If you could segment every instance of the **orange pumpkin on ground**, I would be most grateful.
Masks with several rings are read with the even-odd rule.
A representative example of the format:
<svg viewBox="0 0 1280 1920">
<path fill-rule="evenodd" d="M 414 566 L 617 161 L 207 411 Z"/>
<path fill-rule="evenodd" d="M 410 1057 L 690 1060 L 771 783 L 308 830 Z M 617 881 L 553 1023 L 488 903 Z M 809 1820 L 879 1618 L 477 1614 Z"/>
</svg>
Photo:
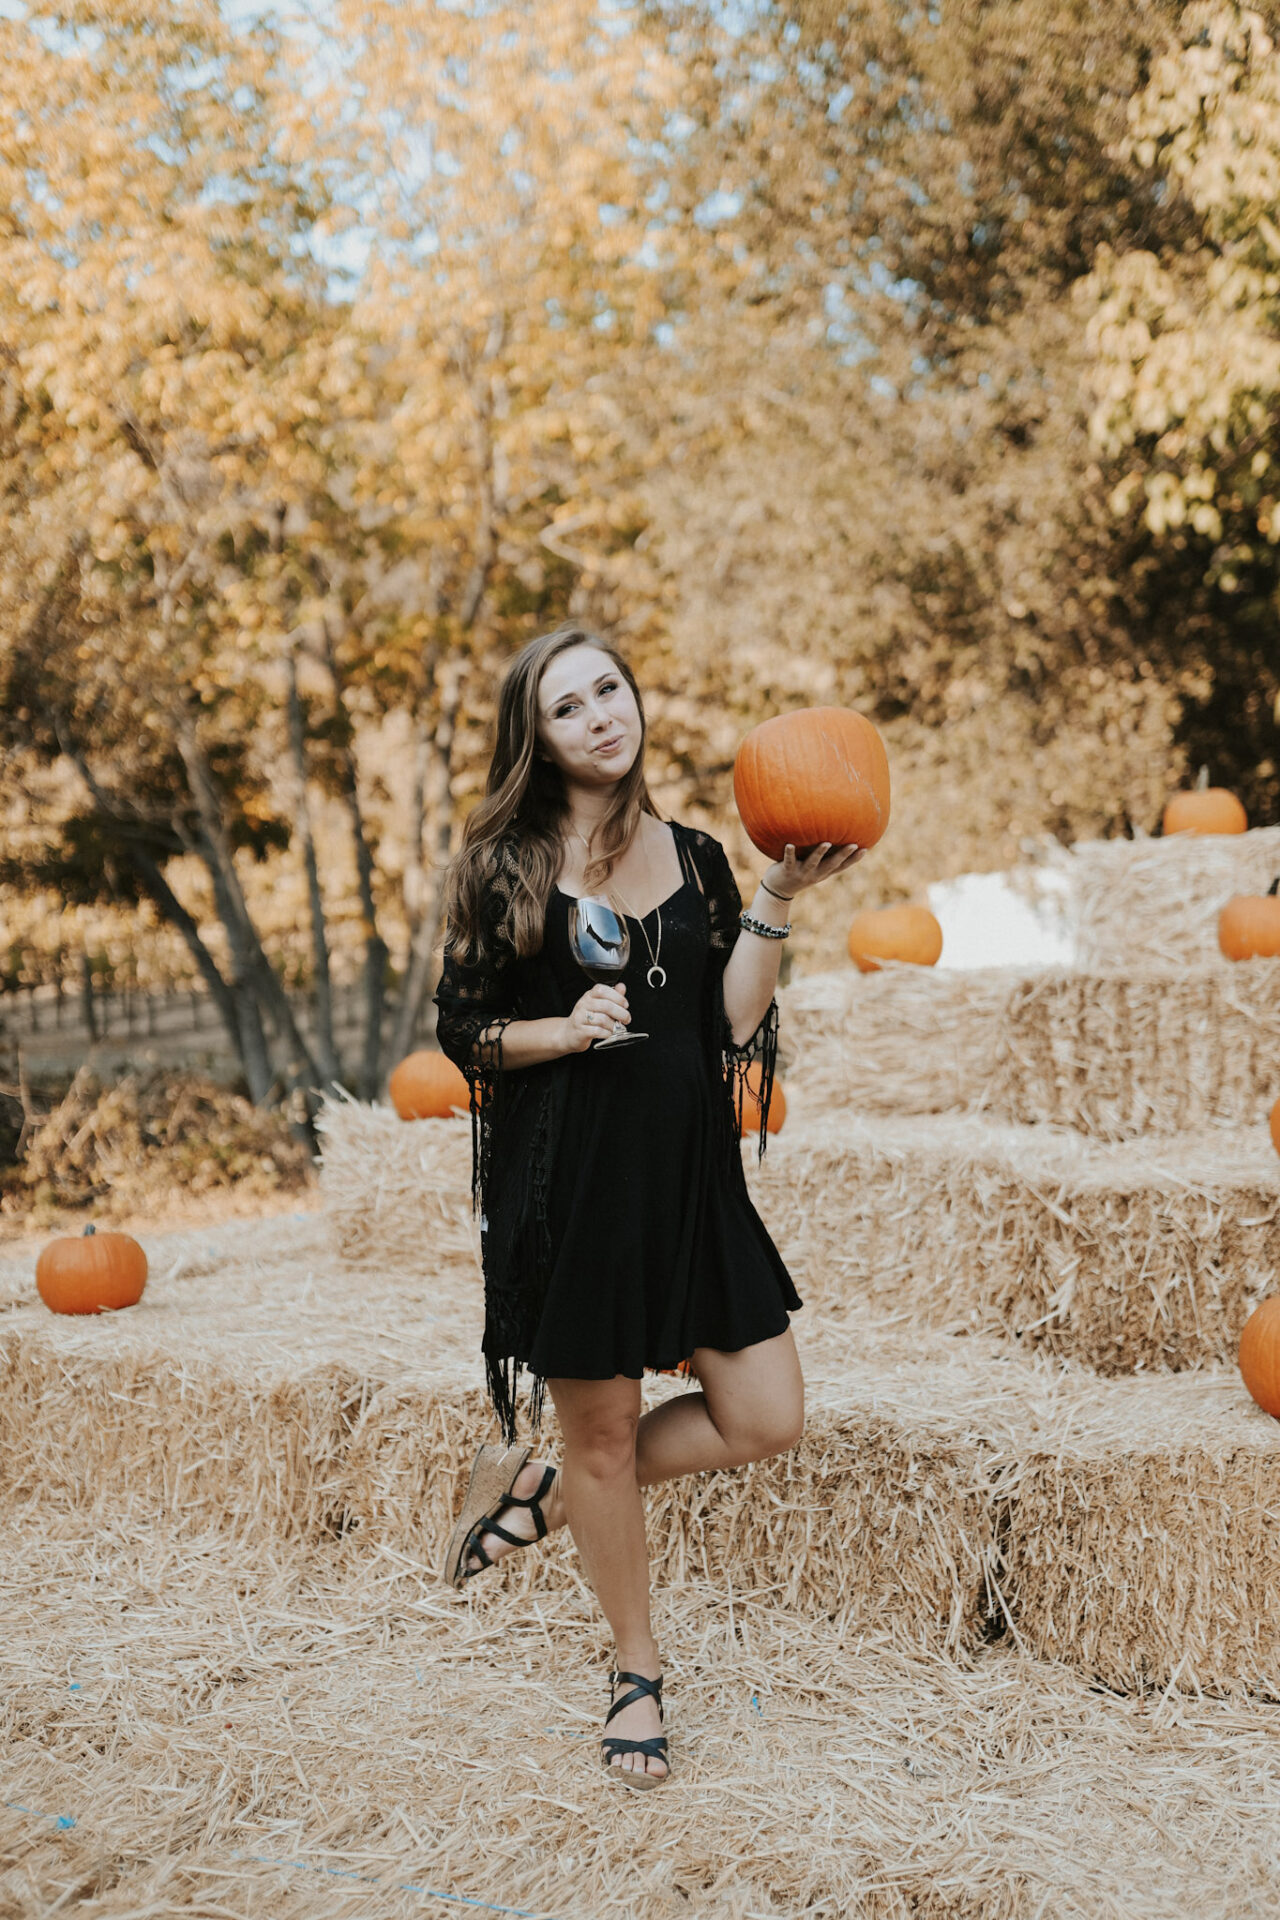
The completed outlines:
<svg viewBox="0 0 1280 1920">
<path fill-rule="evenodd" d="M 760 1116 L 760 1092 L 762 1077 L 761 1062 L 753 1061 L 748 1065 L 744 1078 L 744 1096 L 742 1108 L 741 1136 L 748 1137 L 758 1133 Z M 775 1077 L 770 1100 L 766 1131 L 770 1136 L 781 1130 L 786 1116 L 786 1098 L 781 1081 Z"/>
<path fill-rule="evenodd" d="M 1280 1153 L 1280 1099 L 1278 1099 L 1271 1109 L 1269 1120 L 1269 1127 L 1272 1141 L 1278 1153 Z"/>
<path fill-rule="evenodd" d="M 1226 903 L 1219 916 L 1218 935 L 1220 949 L 1229 960 L 1280 956 L 1280 879 L 1276 879 L 1265 896 L 1236 895 Z"/>
<path fill-rule="evenodd" d="M 1239 1365 L 1245 1385 L 1257 1404 L 1274 1417 L 1280 1418 L 1280 1296 L 1273 1296 L 1260 1302 L 1247 1321 L 1241 1336 L 1239 1351 Z"/>
<path fill-rule="evenodd" d="M 929 910 L 919 906 L 905 905 L 864 911 L 855 916 L 848 933 L 848 952 L 862 972 L 877 971 L 884 960 L 902 961 L 925 966 L 935 965 L 942 952 L 943 936 L 939 922 Z"/>
<path fill-rule="evenodd" d="M 454 1107 L 469 1111 L 470 1103 L 468 1083 L 459 1068 L 443 1053 L 430 1049 L 423 1049 L 406 1056 L 389 1076 L 388 1089 L 393 1105 L 402 1120 L 451 1117 Z"/>
<path fill-rule="evenodd" d="M 1165 837 L 1182 833 L 1219 835 L 1244 833 L 1248 826 L 1247 816 L 1241 801 L 1227 789 L 1207 788 L 1177 793 L 1169 798 L 1163 811 L 1162 828 Z"/>
<path fill-rule="evenodd" d="M 141 1298 L 149 1271 L 144 1250 L 131 1236 L 118 1232 L 99 1232 L 90 1224 L 82 1235 L 57 1238 L 42 1250 L 36 1265 L 37 1288 L 44 1303 L 54 1312 L 65 1314 L 91 1314 L 133 1306 Z"/>
<path fill-rule="evenodd" d="M 789 842 L 803 855 L 822 842 L 868 848 L 876 844 L 887 828 L 890 810 L 889 769 L 883 742 L 873 725 L 854 710 L 819 706 L 773 716 L 750 731 L 739 746 L 734 765 L 734 797 L 744 828 L 755 846 L 772 860 L 781 860 Z"/>
</svg>

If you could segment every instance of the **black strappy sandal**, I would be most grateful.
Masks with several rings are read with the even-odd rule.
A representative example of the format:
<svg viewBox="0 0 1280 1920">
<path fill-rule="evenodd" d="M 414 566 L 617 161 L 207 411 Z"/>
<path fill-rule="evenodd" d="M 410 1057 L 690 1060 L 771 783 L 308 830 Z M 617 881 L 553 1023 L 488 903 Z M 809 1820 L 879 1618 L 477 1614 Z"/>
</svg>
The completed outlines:
<svg viewBox="0 0 1280 1920">
<path fill-rule="evenodd" d="M 601 1741 L 603 1763 L 606 1773 L 617 1778 L 627 1785 L 642 1790 L 656 1788 L 671 1776 L 667 1754 L 668 1740 L 665 1734 L 640 1740 L 604 1736 Z M 664 1718 L 661 1692 L 663 1683 L 661 1675 L 656 1681 L 634 1673 L 617 1671 L 610 1675 L 610 1692 L 620 1682 L 632 1682 L 630 1691 L 612 1703 L 605 1720 L 605 1727 L 622 1710 L 648 1696 L 657 1702 L 660 1720 Z M 661 1774 L 613 1765 L 613 1756 L 637 1753 L 663 1760 L 667 1769 Z"/>
<path fill-rule="evenodd" d="M 513 1448 L 500 1455 L 498 1448 L 482 1447 L 477 1456 L 462 1511 L 446 1552 L 445 1578 L 457 1588 L 480 1572 L 497 1564 L 480 1542 L 485 1533 L 495 1535 L 514 1549 L 535 1543 L 504 1528 L 499 1519 L 513 1507 L 527 1507 L 533 1515 L 536 1541 L 545 1538 L 549 1532 L 541 1505 L 554 1484 L 557 1469 L 547 1464 L 533 1496 L 516 1496 L 512 1490 L 514 1482 L 529 1457 L 530 1448 Z M 467 1567 L 466 1562 L 473 1555 L 481 1561 L 478 1567 Z"/>
</svg>

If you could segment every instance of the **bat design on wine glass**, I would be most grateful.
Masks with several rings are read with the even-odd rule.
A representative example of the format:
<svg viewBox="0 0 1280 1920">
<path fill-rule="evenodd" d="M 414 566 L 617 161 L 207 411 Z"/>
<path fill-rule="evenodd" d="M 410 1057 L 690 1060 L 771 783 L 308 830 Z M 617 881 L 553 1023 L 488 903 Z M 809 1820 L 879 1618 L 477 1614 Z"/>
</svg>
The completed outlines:
<svg viewBox="0 0 1280 1920">
<path fill-rule="evenodd" d="M 621 976 L 627 964 L 630 952 L 630 934 L 625 920 L 604 896 L 581 896 L 574 902 L 570 919 L 570 940 L 575 959 L 594 983 L 607 984 Z M 592 1050 L 610 1049 L 649 1038 L 647 1034 L 634 1032 L 615 1019 L 612 1033 L 592 1042 Z"/>
</svg>

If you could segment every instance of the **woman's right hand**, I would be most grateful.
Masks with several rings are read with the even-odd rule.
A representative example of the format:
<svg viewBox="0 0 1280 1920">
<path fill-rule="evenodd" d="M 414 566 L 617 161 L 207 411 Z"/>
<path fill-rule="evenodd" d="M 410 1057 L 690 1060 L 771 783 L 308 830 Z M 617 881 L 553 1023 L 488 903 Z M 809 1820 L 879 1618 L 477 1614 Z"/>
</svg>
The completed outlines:
<svg viewBox="0 0 1280 1920">
<path fill-rule="evenodd" d="M 571 1053 L 585 1051 L 595 1041 L 611 1034 L 615 1018 L 625 1025 L 631 1022 L 625 987 L 595 984 L 581 997 L 564 1023 L 564 1050 Z"/>
</svg>

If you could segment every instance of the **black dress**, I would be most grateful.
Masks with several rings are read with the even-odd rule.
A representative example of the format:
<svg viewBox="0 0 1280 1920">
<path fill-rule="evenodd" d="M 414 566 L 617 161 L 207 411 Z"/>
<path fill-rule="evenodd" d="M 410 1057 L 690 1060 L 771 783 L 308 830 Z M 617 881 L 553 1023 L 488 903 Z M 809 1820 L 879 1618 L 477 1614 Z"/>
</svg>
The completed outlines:
<svg viewBox="0 0 1280 1920">
<path fill-rule="evenodd" d="M 647 984 L 650 959 L 640 924 L 631 918 L 631 952 L 625 978 L 633 1029 L 650 1037 L 627 1048 L 569 1054 L 525 1069 L 503 1066 L 502 1032 L 511 1021 L 566 1016 L 590 984 L 569 949 L 571 896 L 556 888 L 548 903 L 541 951 L 521 958 L 509 938 L 511 908 L 523 885 L 516 847 L 500 843 L 481 899 L 482 957 L 464 962 L 448 929 L 436 1006 L 438 1043 L 469 1079 L 473 1133 L 473 1199 L 480 1217 L 486 1307 L 483 1344 L 490 1395 L 507 1441 L 516 1437 L 516 1385 L 523 1369 L 532 1375 L 530 1413 L 536 1434 L 547 1377 L 607 1378 L 675 1367 L 701 1346 L 731 1352 L 779 1334 L 801 1301 L 747 1191 L 739 1139 L 747 1068 L 760 1068 L 758 1151 L 763 1154 L 779 1032 L 776 1000 L 748 1041 L 735 1043 L 723 1003 L 723 971 L 740 932 L 741 896 L 722 846 L 704 831 L 670 821 L 684 879 L 661 907 L 663 987 Z M 657 909 L 643 923 L 656 945 Z"/>
<path fill-rule="evenodd" d="M 681 888 L 660 906 L 662 986 L 649 985 L 650 955 L 640 924 L 630 915 L 631 953 L 623 976 L 633 1029 L 650 1037 L 631 1046 L 571 1054 L 563 1127 L 549 1181 L 549 1222 L 555 1253 L 543 1309 L 528 1363 L 542 1377 L 605 1378 L 676 1367 L 700 1346 L 733 1352 L 781 1333 L 800 1302 L 789 1273 L 749 1198 L 731 1185 L 717 1149 L 714 1103 L 723 1096 L 719 1078 L 713 1081 L 701 1043 L 702 988 L 708 950 L 707 911 L 695 879 L 688 871 Z M 569 1010 L 590 984 L 573 956 L 568 935 L 573 898 L 557 888 L 548 904 L 546 951 Z M 657 943 L 658 910 L 643 922 L 651 943 Z"/>
</svg>

